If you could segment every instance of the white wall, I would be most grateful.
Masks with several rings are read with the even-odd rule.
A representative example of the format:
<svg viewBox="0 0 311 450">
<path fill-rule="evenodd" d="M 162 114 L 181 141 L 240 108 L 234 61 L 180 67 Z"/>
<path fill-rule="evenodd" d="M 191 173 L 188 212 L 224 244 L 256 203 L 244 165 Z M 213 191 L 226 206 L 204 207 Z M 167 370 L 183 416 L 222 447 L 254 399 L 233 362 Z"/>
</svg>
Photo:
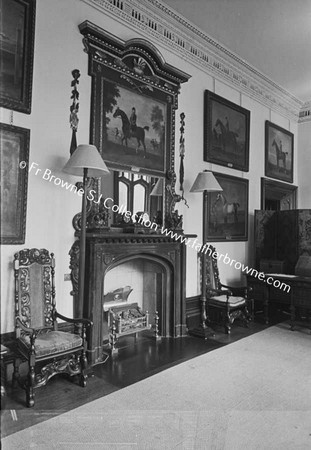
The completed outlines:
<svg viewBox="0 0 311 450">
<path fill-rule="evenodd" d="M 304 209 L 304 208 L 308 209 L 311 208 L 311 120 L 303 122 L 298 125 L 298 137 L 297 141 L 298 155 L 298 177 L 299 183 L 298 196 L 298 200 L 299 208 Z"/>
<path fill-rule="evenodd" d="M 217 250 L 241 262 L 252 263 L 253 223 L 253 210 L 260 208 L 260 177 L 264 176 L 264 121 L 269 120 L 297 134 L 297 125 L 265 107 L 233 88 L 193 67 L 186 61 L 171 53 L 153 40 L 167 62 L 192 75 L 188 83 L 182 85 L 179 100 L 179 108 L 176 114 L 176 153 L 178 157 L 179 127 L 179 114 L 183 111 L 186 115 L 185 139 L 186 145 L 185 168 L 185 195 L 189 204 L 189 210 L 182 204 L 176 206 L 184 216 L 184 228 L 186 233 L 195 233 L 202 242 L 202 195 L 188 193 L 199 170 L 208 169 L 249 179 L 249 242 L 216 243 Z M 36 162 L 42 170 L 50 169 L 53 175 L 75 183 L 78 179 L 62 173 L 62 168 L 68 159 L 71 136 L 69 121 L 72 69 L 79 69 L 81 73 L 78 89 L 80 94 L 79 128 L 77 138 L 79 143 L 89 142 L 90 99 L 91 79 L 87 74 L 88 55 L 83 51 L 82 38 L 77 26 L 86 19 L 125 40 L 139 36 L 136 32 L 104 15 L 84 3 L 73 0 L 39 0 L 37 4 L 32 108 L 31 116 L 14 112 L 14 125 L 31 129 L 30 148 L 30 162 Z M 58 308 L 62 313 L 72 315 L 71 282 L 64 282 L 64 274 L 69 272 L 69 251 L 73 241 L 72 217 L 81 209 L 81 198 L 45 180 L 31 172 L 29 176 L 26 235 L 25 245 L 2 245 L 1 250 L 1 333 L 14 331 L 14 291 L 12 263 L 14 252 L 22 248 L 45 247 L 56 254 L 56 288 Z M 250 162 L 250 172 L 243 172 L 203 162 L 203 101 L 205 89 L 213 90 L 215 85 L 215 93 L 241 105 L 251 111 Z M 189 249 L 187 263 L 187 297 L 199 294 L 196 250 Z M 220 272 L 223 282 L 238 282 L 241 278 L 240 272 L 231 267 L 220 264 Z M 10 123 L 9 110 L 1 109 L 1 122 Z M 294 166 L 294 183 L 297 184 L 297 149 L 296 147 Z M 299 173 L 303 180 L 308 181 L 307 170 L 302 168 Z M 176 171 L 179 171 L 179 160 L 176 156 Z M 307 208 L 307 200 L 300 200 Z M 299 162 L 303 165 L 302 157 Z"/>
</svg>

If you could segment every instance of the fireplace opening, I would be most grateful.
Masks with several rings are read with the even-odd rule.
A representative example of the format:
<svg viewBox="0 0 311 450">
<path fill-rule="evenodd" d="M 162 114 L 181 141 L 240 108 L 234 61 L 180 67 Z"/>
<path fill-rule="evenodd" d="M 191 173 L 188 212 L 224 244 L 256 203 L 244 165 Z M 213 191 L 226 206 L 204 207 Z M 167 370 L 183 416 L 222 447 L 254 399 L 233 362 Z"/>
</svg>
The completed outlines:
<svg viewBox="0 0 311 450">
<path fill-rule="evenodd" d="M 125 308 L 129 305 L 137 304 L 143 313 L 149 312 L 149 321 L 153 335 L 155 330 L 155 317 L 157 312 L 158 318 L 158 332 L 160 336 L 167 336 L 171 335 L 172 311 L 171 301 L 167 301 L 172 290 L 172 270 L 166 262 L 160 261 L 155 257 L 147 257 L 137 256 L 132 258 L 128 258 L 124 261 L 110 267 L 106 273 L 103 280 L 103 304 L 104 312 L 103 335 L 103 340 L 107 341 L 109 337 L 109 308 L 119 309 Z"/>
</svg>

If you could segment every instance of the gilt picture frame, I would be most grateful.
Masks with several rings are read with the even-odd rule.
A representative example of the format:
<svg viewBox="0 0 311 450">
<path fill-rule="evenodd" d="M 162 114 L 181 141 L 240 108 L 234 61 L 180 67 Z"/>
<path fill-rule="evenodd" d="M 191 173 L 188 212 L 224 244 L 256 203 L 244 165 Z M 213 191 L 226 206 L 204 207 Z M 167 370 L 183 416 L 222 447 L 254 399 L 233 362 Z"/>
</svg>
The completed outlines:
<svg viewBox="0 0 311 450">
<path fill-rule="evenodd" d="M 249 180 L 220 173 L 213 172 L 214 175 L 221 187 L 223 191 L 208 193 L 208 201 L 204 208 L 203 213 L 204 221 L 203 225 L 206 231 L 206 235 L 207 241 L 213 242 L 232 241 L 248 241 L 248 200 Z"/>
<path fill-rule="evenodd" d="M 1 0 L 1 14 L 2 18 L 1 22 L 0 45 L 0 106 L 12 110 L 29 114 L 31 113 L 33 68 L 34 50 L 35 24 L 36 0 Z"/>
<path fill-rule="evenodd" d="M 265 175 L 272 178 L 291 183 L 293 183 L 293 170 L 294 148 L 294 134 L 269 121 L 265 121 Z"/>
<path fill-rule="evenodd" d="M 204 161 L 209 162 L 247 172 L 249 169 L 249 147 L 250 125 L 250 111 L 210 91 L 206 90 L 204 96 Z"/>
<path fill-rule="evenodd" d="M 2 123 L 0 123 L 1 168 L 1 229 L 0 244 L 25 244 L 26 220 L 27 198 L 28 174 L 30 131 L 31 130 Z"/>
</svg>

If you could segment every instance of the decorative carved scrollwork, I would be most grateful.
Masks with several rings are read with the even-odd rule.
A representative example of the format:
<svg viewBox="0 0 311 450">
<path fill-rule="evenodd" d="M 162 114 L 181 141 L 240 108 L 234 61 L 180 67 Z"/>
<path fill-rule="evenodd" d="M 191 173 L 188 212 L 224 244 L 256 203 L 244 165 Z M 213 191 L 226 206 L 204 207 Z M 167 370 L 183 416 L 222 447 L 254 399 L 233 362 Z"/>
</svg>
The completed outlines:
<svg viewBox="0 0 311 450">
<path fill-rule="evenodd" d="M 86 224 L 87 230 L 108 230 L 108 221 L 110 217 L 109 211 L 107 209 L 104 205 L 105 200 L 101 195 L 98 200 L 97 189 L 97 180 L 94 178 L 88 178 L 86 193 L 87 204 L 86 207 Z M 81 211 L 73 217 L 72 223 L 75 230 L 79 232 L 81 231 Z M 80 183 L 76 183 L 77 189 L 83 188 L 83 183 L 79 182 Z"/>
<path fill-rule="evenodd" d="M 39 250 L 35 248 L 31 249 L 26 249 L 22 250 L 15 254 L 16 260 L 18 257 L 19 261 L 19 265 L 29 265 L 35 262 L 39 263 L 40 264 L 50 264 L 53 255 L 52 254 L 50 255 L 48 251 L 44 249 L 39 249 L 41 250 Z"/>
<path fill-rule="evenodd" d="M 79 359 L 76 355 L 72 355 L 66 359 L 57 360 L 50 363 L 45 366 L 41 369 L 41 372 L 35 375 L 35 387 L 40 387 L 46 385 L 50 378 L 57 374 L 63 373 L 67 373 L 71 376 L 81 374 L 81 365 Z"/>
<path fill-rule="evenodd" d="M 69 252 L 70 258 L 70 263 L 69 267 L 71 271 L 71 276 L 72 288 L 73 288 L 70 294 L 74 296 L 79 294 L 78 293 L 78 287 L 79 265 L 79 260 L 80 244 L 79 240 L 78 240 L 73 243 L 73 244 Z"/>
<path fill-rule="evenodd" d="M 73 88 L 71 92 L 72 105 L 70 107 L 70 118 L 69 120 L 72 131 L 72 137 L 70 147 L 70 155 L 74 152 L 77 146 L 76 134 L 77 132 L 79 120 L 78 116 L 79 106 L 79 93 L 77 89 L 77 85 L 79 84 L 80 71 L 78 69 L 74 69 L 72 72 L 73 79 L 71 83 L 71 87 Z"/>
<path fill-rule="evenodd" d="M 20 270 L 19 273 L 19 298 L 16 299 L 17 302 L 16 307 L 19 312 L 20 318 L 25 326 L 30 327 L 32 314 L 31 307 L 31 295 L 44 295 L 45 304 L 44 315 L 45 325 L 49 325 L 53 323 L 53 314 L 54 310 L 53 301 L 53 294 L 54 296 L 51 271 L 55 269 L 51 268 L 52 262 L 53 254 L 44 249 L 25 249 L 15 254 L 15 261 Z M 30 286 L 31 280 L 30 275 L 31 265 L 36 263 L 42 266 L 42 293 L 39 287 L 39 292 L 32 291 Z"/>
</svg>

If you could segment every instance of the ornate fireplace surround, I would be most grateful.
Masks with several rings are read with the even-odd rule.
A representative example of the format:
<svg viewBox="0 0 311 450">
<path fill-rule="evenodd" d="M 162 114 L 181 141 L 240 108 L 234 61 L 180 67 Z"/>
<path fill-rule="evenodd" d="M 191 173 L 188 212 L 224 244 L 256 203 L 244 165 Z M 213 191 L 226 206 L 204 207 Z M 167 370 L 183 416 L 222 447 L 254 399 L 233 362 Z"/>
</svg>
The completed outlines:
<svg viewBox="0 0 311 450">
<path fill-rule="evenodd" d="M 155 309 L 159 310 L 159 332 L 161 337 L 180 337 L 186 335 L 185 296 L 185 267 L 186 249 L 185 245 L 161 235 L 151 235 L 116 233 L 110 232 L 106 233 L 88 232 L 86 240 L 86 268 L 85 299 L 83 315 L 93 321 L 93 326 L 88 337 L 88 347 L 87 356 L 91 365 L 103 362 L 106 358 L 104 351 L 105 326 L 106 318 L 104 312 L 105 275 L 112 269 L 118 265 L 131 260 L 140 259 L 153 262 L 160 266 L 163 273 L 162 281 L 156 294 L 157 299 Z M 79 263 L 78 259 L 79 251 L 79 242 L 75 241 L 70 252 L 74 299 L 77 300 L 77 276 Z"/>
</svg>

